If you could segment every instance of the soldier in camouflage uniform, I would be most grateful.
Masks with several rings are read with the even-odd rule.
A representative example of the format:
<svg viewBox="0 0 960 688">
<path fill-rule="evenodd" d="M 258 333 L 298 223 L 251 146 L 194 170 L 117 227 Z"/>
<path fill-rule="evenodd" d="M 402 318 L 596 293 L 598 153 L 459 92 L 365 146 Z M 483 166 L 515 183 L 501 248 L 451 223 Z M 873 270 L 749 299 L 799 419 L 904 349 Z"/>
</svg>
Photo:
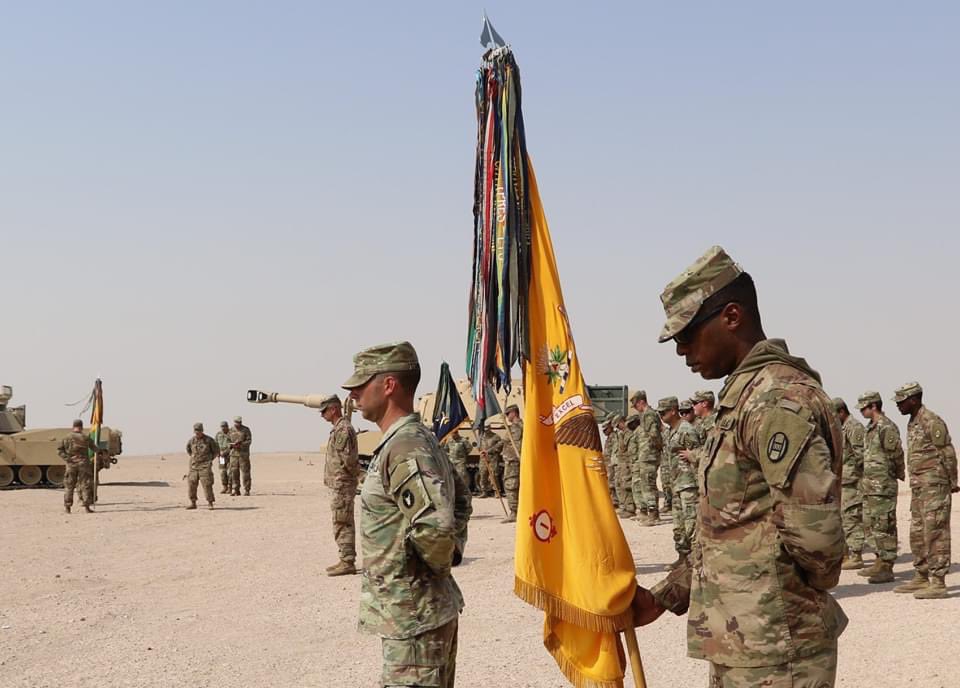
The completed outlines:
<svg viewBox="0 0 960 688">
<path fill-rule="evenodd" d="M 851 415 L 845 401 L 836 397 L 832 402 L 842 424 L 843 436 L 843 464 L 841 480 L 841 505 L 843 526 L 847 552 L 841 567 L 845 570 L 863 569 L 862 553 L 865 540 L 863 526 L 862 496 L 860 483 L 863 473 L 863 461 L 865 434 L 864 426 Z"/>
<path fill-rule="evenodd" d="M 618 441 L 616 438 L 616 431 L 614 427 L 614 422 L 616 418 L 616 414 L 610 414 L 603 423 L 602 430 L 604 435 L 603 454 L 604 462 L 606 469 L 609 493 L 614 507 L 618 509 L 619 505 L 616 490 L 616 457 Z"/>
<path fill-rule="evenodd" d="M 659 415 L 648 405 L 646 392 L 642 390 L 631 395 L 630 403 L 639 415 L 639 421 L 634 433 L 637 444 L 637 458 L 634 463 L 632 477 L 632 491 L 637 509 L 637 522 L 643 526 L 655 526 L 659 521 L 659 512 L 657 486 L 657 470 L 660 463 L 663 448 Z"/>
<path fill-rule="evenodd" d="M 503 481 L 505 494 L 510 514 L 501 522 L 506 523 L 516 522 L 519 493 L 520 467 L 520 458 L 517 452 L 521 450 L 522 444 L 523 423 L 520 419 L 518 405 L 511 404 L 506 407 L 505 412 L 509 436 L 503 444 Z"/>
<path fill-rule="evenodd" d="M 361 531 L 363 559 L 359 630 L 381 636 L 383 663 L 381 687 L 400 686 L 454 687 L 458 618 L 463 606 L 463 597 L 450 571 L 461 523 L 465 519 L 466 495 L 446 454 L 412 408 L 415 392 L 421 374 L 416 353 L 408 341 L 367 348 L 354 356 L 354 374 L 343 384 L 365 419 L 378 425 L 384 435 L 372 458 L 361 490 Z"/>
<path fill-rule="evenodd" d="M 615 485 L 618 498 L 619 508 L 617 514 L 622 518 L 633 518 L 635 514 L 635 505 L 631 485 L 633 469 L 633 465 L 638 456 L 638 443 L 633 431 L 628 429 L 626 425 L 626 418 L 618 415 L 615 427 L 617 440 L 617 460 L 615 476 Z"/>
<path fill-rule="evenodd" d="M 250 447 L 252 440 L 252 434 L 249 428 L 243 424 L 242 417 L 238 416 L 234 418 L 234 425 L 231 429 L 228 436 L 231 450 L 229 468 L 230 479 L 233 490 L 232 495 L 239 496 L 241 483 L 246 496 L 250 496 L 251 480 Z"/>
<path fill-rule="evenodd" d="M 727 378 L 719 395 L 717 419 L 700 462 L 697 543 L 691 561 L 681 565 L 651 591 L 638 588 L 634 608 L 639 625 L 653 622 L 666 608 L 679 615 L 688 611 L 688 655 L 710 661 L 709 685 L 715 688 L 765 687 L 769 688 L 830 687 L 835 686 L 838 636 L 846 625 L 846 617 L 828 590 L 836 585 L 845 548 L 839 507 L 842 430 L 816 372 L 802 359 L 789 354 L 785 341 L 765 338 L 752 279 L 718 247 L 714 247 L 670 284 L 661 296 L 668 319 L 659 341 L 675 341 L 677 354 L 706 379 Z"/>
<path fill-rule="evenodd" d="M 669 436 L 669 428 L 662 421 L 658 411 L 658 418 L 661 420 L 659 430 L 661 435 L 662 455 L 660 463 L 660 478 L 661 490 L 664 499 L 663 512 L 672 514 L 673 506 L 673 488 L 672 481 L 675 468 L 671 462 L 671 456 L 667 448 Z"/>
<path fill-rule="evenodd" d="M 919 383 L 913 382 L 897 388 L 894 399 L 901 413 L 910 416 L 908 427 L 908 469 L 911 487 L 911 513 L 910 542 L 915 572 L 913 580 L 896 588 L 894 592 L 912 592 L 917 599 L 939 599 L 948 597 L 945 578 L 950 566 L 951 550 L 950 520 L 952 493 L 959 491 L 958 482 L 957 456 L 946 425 L 942 419 L 923 405 L 923 391 Z"/>
<path fill-rule="evenodd" d="M 467 460 L 473 445 L 469 440 L 461 437 L 458 430 L 454 429 L 443 445 L 452 464 L 458 481 L 462 484 L 458 489 L 464 493 L 466 502 L 466 512 L 462 522 L 458 521 L 459 527 L 457 534 L 458 545 L 454 553 L 453 566 L 458 566 L 462 561 L 465 547 L 468 537 L 468 524 L 473 512 L 472 501 L 472 494 L 470 486 L 470 477 L 467 467 Z"/>
<path fill-rule="evenodd" d="M 187 480 L 190 505 L 185 508 L 194 511 L 197 507 L 197 500 L 198 484 L 202 484 L 209 509 L 214 509 L 214 502 L 212 462 L 220 454 L 220 448 L 216 441 L 204 433 L 203 424 L 198 422 L 193 424 L 194 436 L 186 443 L 186 452 L 189 458 Z"/>
<path fill-rule="evenodd" d="M 698 495 L 697 470 L 697 449 L 702 445 L 698 434 L 686 417 L 692 417 L 692 405 L 686 400 L 682 403 L 675 397 L 668 397 L 658 402 L 658 410 L 663 420 L 669 427 L 666 451 L 673 469 L 672 482 L 674 492 L 672 501 L 673 533 L 675 548 L 679 557 L 671 566 L 675 568 L 685 562 L 691 554 L 696 538 L 695 533 Z M 681 415 L 681 408 L 686 416 Z"/>
<path fill-rule="evenodd" d="M 878 392 L 866 392 L 858 398 L 858 406 L 863 416 L 869 420 L 865 433 L 863 471 L 861 482 L 864 520 L 869 526 L 870 535 L 877 557 L 872 566 L 858 571 L 858 575 L 867 577 L 870 583 L 885 583 L 894 581 L 893 566 L 898 550 L 896 511 L 898 488 L 897 481 L 905 480 L 904 457 L 898 427 L 882 413 L 882 401 Z"/>
<path fill-rule="evenodd" d="M 331 504 L 333 535 L 339 551 L 339 562 L 325 569 L 328 576 L 352 575 L 356 573 L 355 562 L 356 555 L 355 536 L 354 503 L 360 472 L 356 433 L 349 420 L 343 416 L 341 401 L 336 395 L 330 395 L 322 399 L 318 408 L 321 415 L 332 426 L 326 447 L 324 469 L 324 485 L 332 491 Z"/>
<path fill-rule="evenodd" d="M 58 454 L 66 462 L 64 480 L 64 509 L 66 513 L 70 513 L 74 499 L 75 488 L 79 491 L 79 498 L 86 512 L 92 513 L 93 496 L 92 491 L 92 464 L 89 458 L 89 452 L 99 451 L 91 438 L 83 432 L 83 421 L 78 419 L 73 421 L 71 434 L 62 440 L 58 448 Z"/>
<path fill-rule="evenodd" d="M 481 459 L 479 467 L 479 483 L 481 496 L 486 498 L 501 494 L 499 490 L 498 477 L 502 470 L 503 440 L 488 427 L 484 426 L 480 438 L 480 448 Z"/>
<path fill-rule="evenodd" d="M 715 407 L 715 400 L 714 393 L 710 390 L 699 390 L 691 397 L 691 401 L 695 418 L 694 426 L 701 438 L 704 443 L 709 433 L 714 427 L 717 413 Z"/>
<path fill-rule="evenodd" d="M 230 482 L 229 465 L 230 446 L 229 435 L 229 423 L 225 420 L 220 423 L 220 429 L 216 435 L 215 438 L 219 448 L 219 463 L 221 483 L 222 487 L 221 494 L 228 494 L 232 491 Z"/>
</svg>

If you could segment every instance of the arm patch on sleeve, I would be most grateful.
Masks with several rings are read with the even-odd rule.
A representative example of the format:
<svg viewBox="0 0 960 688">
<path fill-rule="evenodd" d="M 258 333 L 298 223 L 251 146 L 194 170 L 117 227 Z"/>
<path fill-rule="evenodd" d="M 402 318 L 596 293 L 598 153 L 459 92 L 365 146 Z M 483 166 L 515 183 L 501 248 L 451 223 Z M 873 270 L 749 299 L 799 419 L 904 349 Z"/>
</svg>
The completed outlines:
<svg viewBox="0 0 960 688">
<path fill-rule="evenodd" d="M 415 458 L 410 457 L 394 467 L 390 476 L 389 490 L 401 511 L 411 525 L 424 514 L 435 506 L 433 501 L 425 486 L 420 468 Z"/>
<path fill-rule="evenodd" d="M 778 406 L 768 413 L 759 432 L 758 446 L 760 465 L 768 484 L 781 489 L 786 487 L 790 482 L 794 466 L 805 450 L 815 428 L 814 424 L 802 416 L 792 411 Z"/>
<path fill-rule="evenodd" d="M 934 446 L 939 449 L 944 448 L 947 444 L 947 439 L 948 435 L 946 427 L 942 420 L 936 420 L 931 424 L 930 431 L 931 439 Z"/>
<path fill-rule="evenodd" d="M 880 431 L 880 437 L 882 446 L 885 450 L 890 451 L 894 450 L 899 444 L 899 439 L 898 434 L 893 427 L 887 426 Z"/>
</svg>

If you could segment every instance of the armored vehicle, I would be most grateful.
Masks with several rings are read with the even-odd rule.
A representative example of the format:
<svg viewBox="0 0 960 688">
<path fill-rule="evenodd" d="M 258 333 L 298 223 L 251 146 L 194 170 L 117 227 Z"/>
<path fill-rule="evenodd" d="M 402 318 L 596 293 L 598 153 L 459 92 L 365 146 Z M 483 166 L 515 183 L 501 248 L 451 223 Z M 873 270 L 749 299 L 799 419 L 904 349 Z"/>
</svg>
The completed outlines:
<svg viewBox="0 0 960 688">
<path fill-rule="evenodd" d="M 29 487 L 44 485 L 63 486 L 65 464 L 57 452 L 61 440 L 72 432 L 72 428 L 38 429 L 26 429 L 26 406 L 8 407 L 9 402 L 14 393 L 10 386 L 0 386 L 0 487 L 6 487 L 16 483 Z M 116 455 L 122 454 L 122 439 L 120 431 L 102 426 L 100 438 L 100 447 L 107 451 L 108 459 L 97 462 L 100 469 L 107 469 L 117 462 Z"/>
</svg>

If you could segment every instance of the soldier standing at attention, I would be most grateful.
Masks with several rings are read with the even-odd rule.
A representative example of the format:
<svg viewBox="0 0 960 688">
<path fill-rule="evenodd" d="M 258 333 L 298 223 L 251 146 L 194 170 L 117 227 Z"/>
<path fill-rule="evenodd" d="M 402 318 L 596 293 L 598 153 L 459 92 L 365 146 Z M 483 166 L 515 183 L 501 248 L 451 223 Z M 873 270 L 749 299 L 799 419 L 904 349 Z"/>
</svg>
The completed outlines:
<svg viewBox="0 0 960 688">
<path fill-rule="evenodd" d="M 228 494 L 232 491 L 230 483 L 229 466 L 230 443 L 229 438 L 229 423 L 225 420 L 220 423 L 220 429 L 217 433 L 215 439 L 219 448 L 219 463 L 221 483 L 222 485 L 221 494 Z"/>
<path fill-rule="evenodd" d="M 502 469 L 503 440 L 485 424 L 480 437 L 480 454 L 486 461 L 481 460 L 479 470 L 480 478 L 479 482 L 482 497 L 493 497 L 499 491 L 494 482 Z"/>
<path fill-rule="evenodd" d="M 679 558 L 670 566 L 675 568 L 687 561 L 692 552 L 695 535 L 698 493 L 697 486 L 697 450 L 701 445 L 698 434 L 687 418 L 692 417 L 692 406 L 686 399 L 682 404 L 674 397 L 669 397 L 660 401 L 658 408 L 663 419 L 670 428 L 667 444 L 673 472 L 672 478 L 673 494 L 672 511 L 674 544 Z M 685 416 L 680 414 L 683 408 Z"/>
<path fill-rule="evenodd" d="M 904 455 L 897 426 L 882 413 L 882 401 L 878 392 L 866 392 L 858 398 L 858 406 L 863 416 L 869 420 L 865 433 L 863 471 L 861 482 L 864 518 L 869 527 L 870 534 L 877 557 L 872 566 L 859 571 L 858 575 L 868 577 L 868 583 L 885 583 L 894 581 L 893 566 L 898 550 L 898 538 L 896 516 L 898 488 L 897 481 L 905 479 Z"/>
<path fill-rule="evenodd" d="M 519 491 L 520 469 L 520 458 L 517 453 L 522 447 L 523 424 L 520 418 L 519 410 L 517 404 L 511 404 L 506 407 L 505 412 L 507 431 L 510 436 L 507 441 L 503 443 L 503 477 L 504 489 L 510 514 L 501 521 L 504 523 L 516 522 Z"/>
<path fill-rule="evenodd" d="M 636 510 L 631 487 L 633 466 L 638 454 L 638 443 L 633 431 L 627 428 L 624 416 L 618 416 L 616 422 L 616 435 L 618 439 L 616 474 L 616 488 L 619 504 L 618 515 L 622 518 L 634 518 Z"/>
<path fill-rule="evenodd" d="M 471 442 L 460 435 L 458 429 L 454 429 L 445 444 L 448 455 L 455 469 L 460 476 L 469 493 L 470 491 L 471 482 L 467 464 L 467 460 L 472 447 Z"/>
<path fill-rule="evenodd" d="M 843 464 L 841 480 L 841 498 L 842 520 L 847 552 L 841 567 L 845 570 L 863 569 L 862 551 L 864 546 L 863 516 L 861 487 L 860 483 L 863 475 L 863 462 L 865 433 L 863 425 L 851 415 L 845 402 L 838 397 L 832 400 L 842 425 L 843 435 Z"/>
<path fill-rule="evenodd" d="M 836 585 L 845 548 L 841 526 L 839 477 L 842 457 L 842 430 L 828 398 L 821 388 L 819 375 L 802 359 L 789 354 L 785 341 L 765 338 L 753 281 L 720 247 L 713 247 L 667 287 L 661 297 L 668 318 L 659 341 L 675 340 L 676 350 L 693 372 L 707 379 L 727 378 L 718 398 L 718 414 L 700 469 L 698 539 L 692 562 L 685 562 L 650 591 L 639 588 L 634 603 L 640 625 L 652 622 L 666 609 L 688 616 L 688 656 L 709 660 L 711 688 L 739 688 L 746 686 L 830 688 L 835 685 L 838 637 L 847 620 L 828 590 Z"/>
<path fill-rule="evenodd" d="M 214 508 L 214 502 L 212 462 L 219 455 L 220 451 L 218 444 L 214 439 L 204 433 L 203 424 L 198 422 L 193 424 L 194 436 L 186 443 L 186 451 L 189 457 L 188 476 L 188 493 L 190 504 L 186 509 L 196 509 L 198 482 L 203 486 L 209 510 Z"/>
<path fill-rule="evenodd" d="M 615 414 L 610 414 L 606 419 L 602 428 L 605 439 L 603 445 L 603 455 L 607 476 L 609 493 L 614 507 L 618 508 L 619 504 L 616 492 L 616 484 L 615 480 L 616 472 L 616 453 L 617 447 L 616 432 L 614 428 L 614 424 Z"/>
<path fill-rule="evenodd" d="M 83 421 L 78 419 L 73 421 L 71 434 L 62 440 L 58 448 L 58 454 L 66 463 L 64 479 L 64 511 L 70 514 L 73 501 L 75 488 L 79 490 L 80 500 L 86 512 L 92 513 L 92 465 L 89 458 L 89 452 L 95 452 L 99 451 L 92 439 L 87 435 L 83 433 Z"/>
<path fill-rule="evenodd" d="M 331 503 L 333 535 L 339 550 L 339 562 L 325 569 L 328 576 L 352 575 L 356 573 L 355 562 L 356 557 L 354 503 L 360 471 L 356 433 L 349 421 L 343 416 L 341 402 L 335 394 L 324 398 L 319 405 L 321 416 L 332 425 L 325 452 L 324 485 L 332 490 Z"/>
<path fill-rule="evenodd" d="M 235 416 L 234 421 L 234 427 L 230 430 L 229 437 L 231 450 L 230 455 L 230 476 L 233 490 L 232 495 L 239 496 L 241 483 L 246 496 L 250 496 L 251 482 L 250 447 L 252 440 L 252 434 L 249 428 L 243 424 L 241 416 Z"/>
<path fill-rule="evenodd" d="M 707 436 L 715 424 L 716 418 L 715 402 L 714 393 L 710 390 L 698 390 L 691 398 L 695 420 L 694 425 L 704 443 Z"/>
<path fill-rule="evenodd" d="M 343 384 L 365 419 L 378 425 L 384 437 L 375 450 L 361 490 L 361 531 L 363 560 L 359 630 L 381 636 L 383 664 L 381 686 L 427 686 L 454 688 L 457 647 L 458 616 L 463 607 L 463 597 L 450 571 L 457 544 L 456 536 L 466 509 L 466 494 L 460 493 L 451 462 L 413 409 L 414 395 L 421 375 L 416 351 L 407 341 L 371 347 L 354 355 L 354 374 Z"/>
<path fill-rule="evenodd" d="M 637 444 L 637 459 L 634 463 L 631 486 L 637 512 L 636 519 L 641 526 L 655 526 L 659 521 L 659 510 L 656 477 L 662 451 L 661 425 L 658 414 L 648 405 L 646 392 L 641 390 L 633 394 L 630 400 L 631 405 L 639 415 L 639 422 L 634 432 Z"/>
<path fill-rule="evenodd" d="M 895 592 L 913 592 L 914 597 L 920 599 L 939 599 L 948 597 L 945 578 L 950 566 L 951 550 L 950 515 L 953 492 L 959 491 L 957 457 L 946 425 L 942 419 L 924 406 L 922 399 L 923 391 L 919 383 L 913 382 L 897 388 L 894 399 L 901 413 L 909 416 L 907 439 L 908 445 L 908 465 L 911 487 L 911 513 L 910 542 L 915 572 L 913 580 L 894 589 Z"/>
</svg>

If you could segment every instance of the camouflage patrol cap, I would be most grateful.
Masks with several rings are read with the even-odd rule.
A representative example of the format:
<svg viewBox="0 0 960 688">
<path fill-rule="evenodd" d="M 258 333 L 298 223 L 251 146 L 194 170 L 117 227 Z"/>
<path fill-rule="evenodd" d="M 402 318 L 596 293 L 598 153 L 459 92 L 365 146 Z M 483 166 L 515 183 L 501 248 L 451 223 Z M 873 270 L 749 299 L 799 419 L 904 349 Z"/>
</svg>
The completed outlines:
<svg viewBox="0 0 960 688">
<path fill-rule="evenodd" d="M 691 400 L 694 404 L 701 402 L 710 402 L 711 404 L 715 403 L 715 399 L 713 391 L 709 390 L 699 390 L 692 395 Z"/>
<path fill-rule="evenodd" d="M 671 397 L 666 397 L 659 400 L 657 407 L 658 412 L 663 412 L 667 411 L 671 409 L 676 409 L 679 407 L 679 403 L 677 397 L 673 396 L 669 396 Z"/>
<path fill-rule="evenodd" d="M 628 428 L 633 429 L 638 425 L 641 419 L 641 415 L 634 411 L 626 415 L 626 424 Z"/>
<path fill-rule="evenodd" d="M 607 421 L 613 425 L 619 424 L 620 419 L 621 421 L 623 417 L 616 413 L 612 413 L 608 416 Z"/>
<path fill-rule="evenodd" d="M 224 420 L 220 422 L 220 427 L 226 428 L 229 427 L 228 421 Z"/>
<path fill-rule="evenodd" d="M 670 340 L 690 324 L 707 298 L 729 284 L 743 272 L 742 268 L 730 258 L 721 246 L 713 246 L 689 267 L 665 287 L 660 297 L 662 302 L 667 320 L 660 334 L 658 341 L 662 343 Z"/>
<path fill-rule="evenodd" d="M 868 391 L 860 395 L 857 402 L 857 408 L 861 410 L 873 403 L 880 403 L 882 402 L 880 394 L 874 391 Z"/>
<path fill-rule="evenodd" d="M 505 415 L 506 414 L 511 412 L 512 411 L 516 411 L 519 415 L 519 409 L 517 404 L 508 404 L 504 410 Z"/>
<path fill-rule="evenodd" d="M 362 386 L 368 382 L 376 375 L 380 373 L 414 371 L 420 369 L 418 358 L 414 348 L 408 341 L 402 341 L 377 345 L 363 350 L 354 355 L 354 373 L 348 380 L 341 385 L 345 389 L 351 389 Z"/>
<path fill-rule="evenodd" d="M 72 423 L 72 427 L 78 427 L 82 428 L 83 426 L 83 421 L 80 419 L 75 419 Z"/>
<path fill-rule="evenodd" d="M 630 403 L 632 404 L 639 400 L 647 401 L 647 393 L 643 390 L 637 390 L 630 398 Z"/>
<path fill-rule="evenodd" d="M 835 410 L 838 411 L 846 407 L 845 401 L 841 398 L 837 397 L 832 399 L 831 402 Z"/>
<path fill-rule="evenodd" d="M 242 423 L 243 421 L 241 416 L 235 416 L 232 420 L 236 423 Z"/>
<path fill-rule="evenodd" d="M 333 405 L 342 406 L 341 401 L 336 394 L 332 394 L 323 398 L 320 403 L 318 407 L 319 412 L 322 413 L 328 408 Z"/>
<path fill-rule="evenodd" d="M 894 394 L 893 401 L 898 403 L 916 395 L 922 394 L 923 391 L 921 385 L 917 382 L 909 382 L 897 388 Z"/>
<path fill-rule="evenodd" d="M 203 431 L 204 427 L 202 423 L 198 422 L 197 422 L 193 424 L 193 430 L 196 431 Z"/>
<path fill-rule="evenodd" d="M 692 412 L 693 410 L 693 401 L 689 399 L 685 399 L 678 402 L 678 410 L 683 413 Z"/>
</svg>

